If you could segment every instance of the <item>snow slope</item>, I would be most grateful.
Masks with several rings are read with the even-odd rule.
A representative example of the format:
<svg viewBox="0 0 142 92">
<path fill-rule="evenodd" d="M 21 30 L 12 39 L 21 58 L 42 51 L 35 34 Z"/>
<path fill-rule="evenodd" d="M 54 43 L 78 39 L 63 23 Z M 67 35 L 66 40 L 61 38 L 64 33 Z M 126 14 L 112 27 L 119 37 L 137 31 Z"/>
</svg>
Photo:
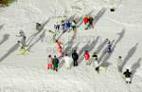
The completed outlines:
<svg viewBox="0 0 142 92">
<path fill-rule="evenodd" d="M 120 54 L 127 62 L 125 67 L 131 67 L 134 63 L 141 62 L 141 57 L 142 47 L 141 40 L 142 26 L 141 28 L 142 20 L 141 16 L 142 14 L 142 2 L 139 0 L 102 0 L 40 0 L 18 0 L 9 7 L 0 9 L 0 42 L 1 42 L 5 34 L 9 35 L 6 40 L 5 39 L 1 45 L 0 43 L 0 52 L 1 50 L 0 58 L 7 54 L 10 55 L 9 56 L 0 61 L 0 91 L 3 92 L 142 92 L 142 67 L 140 66 L 137 70 L 133 79 L 133 83 L 130 85 L 126 85 L 124 80 L 121 75 L 117 70 L 116 66 L 117 58 Z M 46 71 L 47 56 L 51 53 L 55 54 L 54 45 L 51 40 L 51 35 L 46 31 L 45 38 L 32 47 L 30 54 L 25 56 L 19 55 L 18 56 L 18 52 L 16 42 L 20 39 L 15 36 L 20 30 L 24 30 L 24 31 L 28 37 L 34 33 L 35 33 L 35 22 L 44 22 L 50 18 L 52 19 L 46 24 L 44 30 L 53 29 L 53 24 L 59 19 L 53 19 L 53 17 L 66 15 L 68 17 L 74 14 L 81 16 L 87 14 L 93 10 L 92 16 L 93 14 L 95 17 L 102 8 L 105 8 L 104 14 L 101 16 L 97 16 L 96 19 L 95 28 L 92 30 L 82 31 L 78 31 L 76 39 L 73 47 L 77 45 L 80 51 L 84 45 L 86 45 L 89 40 L 96 40 L 96 44 L 91 52 L 99 50 L 100 46 L 106 38 L 113 40 L 117 40 L 121 34 L 117 34 L 119 33 L 123 34 L 120 40 L 116 45 L 113 54 L 109 57 L 107 62 L 111 64 L 106 71 L 102 70 L 100 74 L 97 74 L 94 70 L 93 66 L 86 66 L 85 62 L 81 62 L 79 66 L 71 69 L 72 70 L 67 70 L 63 67 L 60 68 L 58 73 L 51 71 Z M 68 33 L 63 35 L 62 39 L 66 44 L 74 33 Z M 109 9 L 111 7 L 116 7 L 116 12 L 110 12 Z M 14 51 L 11 53 L 6 53 L 9 51 Z M 102 54 L 103 50 L 101 50 L 100 55 Z M 138 46 L 135 45 L 138 44 Z"/>
</svg>

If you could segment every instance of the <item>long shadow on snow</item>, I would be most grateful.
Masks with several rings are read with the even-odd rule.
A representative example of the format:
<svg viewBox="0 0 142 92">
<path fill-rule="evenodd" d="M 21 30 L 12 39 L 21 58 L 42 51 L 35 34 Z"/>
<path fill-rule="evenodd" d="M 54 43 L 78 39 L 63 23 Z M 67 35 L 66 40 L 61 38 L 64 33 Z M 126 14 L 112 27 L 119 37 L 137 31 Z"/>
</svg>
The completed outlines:
<svg viewBox="0 0 142 92">
<path fill-rule="evenodd" d="M 45 37 L 45 31 L 43 31 L 41 35 L 40 35 L 38 39 L 35 39 L 37 40 L 32 43 L 30 43 L 32 44 L 28 46 L 28 50 L 30 51 L 33 46 Z"/>
<path fill-rule="evenodd" d="M 30 45 L 33 40 L 37 35 L 41 33 L 45 26 L 50 20 L 50 17 L 48 20 L 43 23 L 41 29 L 35 33 L 30 36 L 26 42 L 28 46 L 29 45 Z"/>
<path fill-rule="evenodd" d="M 0 26 L 0 31 L 4 26 L 4 24 L 3 24 L 1 25 Z"/>
<path fill-rule="evenodd" d="M 1 62 L 6 58 L 12 53 L 18 49 L 19 45 L 19 43 L 17 43 L 11 47 L 6 53 L 7 54 L 5 54 L 0 58 L 0 62 Z"/>
<path fill-rule="evenodd" d="M 76 37 L 77 33 L 75 31 L 73 35 L 71 38 L 72 39 L 67 42 L 67 46 L 64 50 L 64 54 L 66 54 L 66 53 L 70 55 L 71 54 L 67 52 L 70 51 L 70 48 L 71 50 L 74 43 L 74 41 Z"/>
<path fill-rule="evenodd" d="M 93 24 L 96 24 L 101 17 L 103 16 L 106 11 L 106 8 L 102 8 L 96 15 L 94 18 Z"/>
<path fill-rule="evenodd" d="M 97 51 L 92 51 L 98 54 L 99 52 L 100 54 L 100 52 L 105 46 L 108 41 L 109 40 L 104 40 L 98 47 L 96 50 Z"/>
<path fill-rule="evenodd" d="M 126 64 L 132 56 L 133 56 L 137 49 L 138 43 L 136 43 L 136 45 L 131 48 L 128 52 L 126 58 L 125 56 L 123 63 L 122 61 L 122 65 L 119 70 L 121 73 L 123 69 Z"/>
<path fill-rule="evenodd" d="M 1 45 L 6 41 L 8 40 L 10 35 L 9 34 L 5 34 L 3 37 L 2 41 L 0 42 L 0 46 Z"/>
<path fill-rule="evenodd" d="M 140 57 L 137 61 L 137 62 L 134 63 L 131 68 L 132 72 L 132 78 L 133 78 L 138 68 L 140 68 L 141 63 L 141 59 Z"/>
</svg>

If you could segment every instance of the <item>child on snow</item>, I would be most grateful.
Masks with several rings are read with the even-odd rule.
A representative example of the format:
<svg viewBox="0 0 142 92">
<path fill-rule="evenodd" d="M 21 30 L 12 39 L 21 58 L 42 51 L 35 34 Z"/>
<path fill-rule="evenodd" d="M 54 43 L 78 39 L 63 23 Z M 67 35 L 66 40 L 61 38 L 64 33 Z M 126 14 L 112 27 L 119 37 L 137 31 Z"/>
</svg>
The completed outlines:
<svg viewBox="0 0 142 92">
<path fill-rule="evenodd" d="M 89 65 L 90 55 L 87 49 L 84 54 L 84 57 L 87 65 Z"/>
<path fill-rule="evenodd" d="M 125 76 L 126 82 L 127 84 L 131 84 L 131 76 L 132 74 L 129 69 L 125 69 L 127 70 L 122 74 Z"/>
<path fill-rule="evenodd" d="M 78 60 L 79 56 L 77 52 L 76 51 L 75 49 L 72 54 L 73 64 L 74 66 L 78 66 Z"/>
<path fill-rule="evenodd" d="M 47 69 L 53 69 L 53 59 L 51 55 L 50 56 L 49 54 L 48 59 Z"/>
<path fill-rule="evenodd" d="M 59 61 L 59 60 L 56 56 L 55 54 L 53 61 L 53 70 L 58 71 Z"/>
<path fill-rule="evenodd" d="M 66 68 L 69 69 L 71 68 L 71 65 L 73 61 L 72 58 L 69 57 L 67 53 L 64 57 L 65 65 Z"/>
</svg>

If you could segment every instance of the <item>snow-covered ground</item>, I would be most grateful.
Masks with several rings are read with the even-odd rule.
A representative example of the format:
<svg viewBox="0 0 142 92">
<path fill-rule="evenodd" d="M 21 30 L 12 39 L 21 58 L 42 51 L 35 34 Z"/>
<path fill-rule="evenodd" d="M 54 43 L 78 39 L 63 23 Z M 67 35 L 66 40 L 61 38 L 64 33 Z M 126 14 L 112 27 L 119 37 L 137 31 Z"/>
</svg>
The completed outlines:
<svg viewBox="0 0 142 92">
<path fill-rule="evenodd" d="M 121 75 L 118 71 L 116 65 L 117 61 L 117 57 L 121 55 L 126 61 L 125 67 L 130 67 L 139 61 L 141 65 L 142 49 L 142 35 L 141 37 L 142 31 L 141 32 L 142 26 L 142 4 L 141 0 L 18 0 L 9 6 L 5 8 L 0 8 L 0 71 L 0 92 L 142 92 L 142 66 L 138 67 L 138 68 L 135 74 L 131 85 L 127 85 Z M 46 30 L 45 37 L 32 47 L 29 55 L 18 55 L 18 51 L 19 53 L 17 42 L 19 39 L 16 35 L 21 29 L 25 32 L 28 37 L 36 32 L 35 25 L 36 21 L 42 23 L 46 21 L 50 18 L 50 21 L 46 25 L 44 29 L 45 30 L 53 29 L 54 22 L 59 20 L 52 17 L 61 16 L 70 16 L 76 14 L 77 16 L 81 16 L 87 14 L 93 10 L 92 14 L 96 19 L 95 28 L 90 30 L 82 31 L 77 31 L 77 36 L 74 43 L 73 42 L 73 47 L 77 45 L 79 50 L 88 43 L 89 40 L 96 40 L 96 44 L 91 52 L 99 50 L 99 48 L 106 38 L 112 40 L 118 40 L 118 43 L 117 43 L 113 53 L 107 60 L 110 64 L 106 71 L 102 70 L 99 75 L 94 69 L 93 66 L 86 66 L 85 62 L 81 62 L 78 67 L 74 67 L 70 70 L 66 70 L 63 66 L 59 70 L 59 72 L 47 71 L 46 67 L 48 54 L 52 53 L 53 55 L 55 54 L 54 47 L 55 47 L 51 39 L 51 34 Z M 62 40 L 64 44 L 67 43 L 73 34 L 71 33 L 63 34 Z M 110 12 L 110 7 L 113 7 L 117 10 L 114 12 Z M 103 9 L 103 13 L 99 11 Z M 12 53 L 6 53 L 10 51 Z M 101 56 L 102 49 L 100 53 Z"/>
</svg>

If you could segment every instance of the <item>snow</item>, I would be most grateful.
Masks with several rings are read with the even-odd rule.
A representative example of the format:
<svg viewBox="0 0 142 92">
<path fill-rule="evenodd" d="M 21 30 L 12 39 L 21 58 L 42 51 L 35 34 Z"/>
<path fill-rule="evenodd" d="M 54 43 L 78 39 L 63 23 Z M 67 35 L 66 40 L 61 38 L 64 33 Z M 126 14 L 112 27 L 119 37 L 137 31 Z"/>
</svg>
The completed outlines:
<svg viewBox="0 0 142 92">
<path fill-rule="evenodd" d="M 122 76 L 118 71 L 116 66 L 117 62 L 117 57 L 121 55 L 123 59 L 127 59 L 127 61 L 123 72 L 126 67 L 130 67 L 137 62 L 140 61 L 141 65 L 141 58 L 142 46 L 141 42 L 142 26 L 141 27 L 142 21 L 142 9 L 142 4 L 141 0 L 41 0 L 18 0 L 12 4 L 8 7 L 4 8 L 0 8 L 0 43 L 3 38 L 3 35 L 7 34 L 11 35 L 0 45 L 0 52 L 1 50 L 0 59 L 4 55 L 10 50 L 14 50 L 10 55 L 0 62 L 0 92 L 142 92 L 142 67 L 140 66 L 137 70 L 135 74 L 131 85 L 127 85 L 124 80 Z M 106 69 L 108 70 L 102 69 L 99 75 L 94 69 L 93 66 L 87 66 L 83 60 L 78 67 L 72 67 L 71 70 L 67 70 L 64 66 L 60 68 L 58 72 L 47 71 L 46 67 L 48 54 L 55 54 L 55 50 L 53 42 L 51 40 L 51 36 L 46 30 L 46 36 L 43 41 L 39 41 L 36 45 L 33 46 L 29 55 L 18 55 L 18 51 L 15 44 L 19 40 L 16 36 L 20 30 L 24 31 L 28 37 L 36 32 L 35 29 L 35 23 L 38 22 L 42 23 L 46 21 L 50 18 L 52 19 L 45 26 L 44 30 L 53 29 L 53 24 L 58 20 L 51 18 L 57 16 L 70 16 L 77 13 L 77 16 L 81 16 L 87 14 L 93 10 L 92 15 L 96 16 L 102 8 L 106 9 L 101 17 L 97 17 L 98 19 L 93 30 L 79 31 L 77 32 L 77 36 L 73 47 L 79 44 L 78 48 L 80 52 L 82 47 L 86 45 L 89 40 L 93 40 L 97 39 L 96 44 L 91 52 L 99 50 L 101 45 L 107 37 L 110 41 L 119 39 L 119 33 L 123 33 L 123 35 L 119 42 L 117 43 L 113 53 L 110 57 L 107 62 L 112 64 Z M 64 43 L 67 43 L 73 34 L 72 32 L 63 35 L 62 39 Z M 110 12 L 109 8 L 115 7 L 116 11 L 114 12 Z M 102 54 L 103 50 L 100 50 L 99 56 L 103 55 Z M 138 44 L 138 46 L 135 45 Z"/>
</svg>

